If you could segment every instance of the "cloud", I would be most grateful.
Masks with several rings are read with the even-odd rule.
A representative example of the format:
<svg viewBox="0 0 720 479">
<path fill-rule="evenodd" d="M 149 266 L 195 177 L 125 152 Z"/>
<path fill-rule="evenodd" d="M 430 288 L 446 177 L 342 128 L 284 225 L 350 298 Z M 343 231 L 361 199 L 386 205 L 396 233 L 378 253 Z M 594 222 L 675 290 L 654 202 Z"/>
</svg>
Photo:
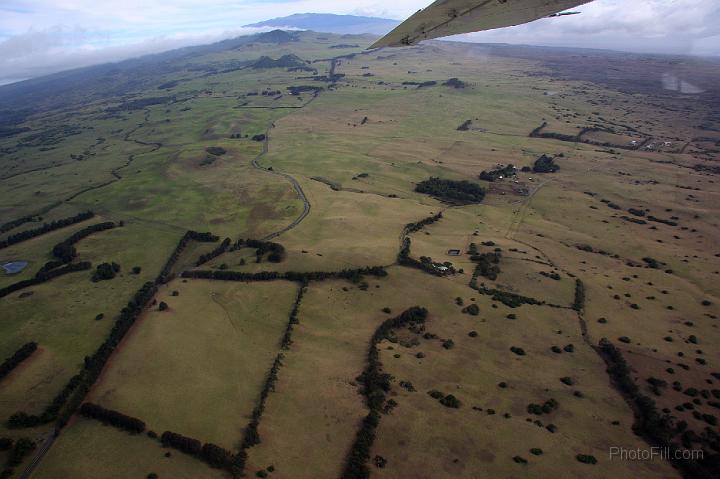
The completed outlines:
<svg viewBox="0 0 720 479">
<path fill-rule="evenodd" d="M 625 0 L 599 0 L 580 8 L 582 15 L 544 19 L 533 23 L 505 29 L 475 33 L 456 37 L 467 41 L 521 43 L 539 45 L 613 49 L 635 52 L 686 54 L 720 55 L 720 43 L 707 41 L 720 34 L 720 4 L 713 0 L 641 0 L 631 4 Z"/>
<path fill-rule="evenodd" d="M 0 83 L 36 76 L 64 69 L 123 59 L 189 45 L 207 43 L 250 32 L 238 26 L 294 13 L 309 12 L 351 14 L 401 19 L 430 4 L 432 0 L 395 0 L 391 3 L 374 0 L 232 0 L 76 0 L 0 0 Z M 540 45 L 603 48 L 646 52 L 720 55 L 720 2 L 712 0 L 598 0 L 580 8 L 582 15 L 541 20 L 531 24 L 511 28 L 460 36 L 465 41 L 519 43 Z"/>
</svg>

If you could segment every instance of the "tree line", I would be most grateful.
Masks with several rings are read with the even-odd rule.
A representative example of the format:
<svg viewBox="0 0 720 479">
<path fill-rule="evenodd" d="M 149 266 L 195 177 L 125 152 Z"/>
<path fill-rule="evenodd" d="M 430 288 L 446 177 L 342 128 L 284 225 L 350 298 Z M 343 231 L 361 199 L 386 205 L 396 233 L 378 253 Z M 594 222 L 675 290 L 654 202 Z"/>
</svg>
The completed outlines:
<svg viewBox="0 0 720 479">
<path fill-rule="evenodd" d="M 367 405 L 370 410 L 368 415 L 364 418 L 348 456 L 341 478 L 346 479 L 368 479 L 370 472 L 367 463 L 380 419 L 381 410 L 385 402 L 386 394 L 390 389 L 392 376 L 383 371 L 378 348 L 379 343 L 391 336 L 393 330 L 408 326 L 425 323 L 428 313 L 427 309 L 417 306 L 413 306 L 396 317 L 385 321 L 378 327 L 371 338 L 367 356 L 367 366 L 359 378 L 363 386 L 362 391 Z"/>
<path fill-rule="evenodd" d="M 171 254 L 163 268 L 159 274 L 156 281 L 159 284 L 166 284 L 171 278 L 171 272 L 173 267 L 190 241 L 207 242 L 218 242 L 220 238 L 208 232 L 202 233 L 191 231 L 187 231 L 180 240 L 174 251 Z"/>
<path fill-rule="evenodd" d="M 14 428 L 34 427 L 40 424 L 56 421 L 56 431 L 62 429 L 72 415 L 81 405 L 90 388 L 94 383 L 114 350 L 147 304 L 148 304 L 158 289 L 153 282 L 147 282 L 137 291 L 133 297 L 123 309 L 105 341 L 101 344 L 93 355 L 85 357 L 84 364 L 79 373 L 71 378 L 40 416 L 30 415 L 24 412 L 18 412 L 12 415 L 8 421 L 8 426 Z"/>
<path fill-rule="evenodd" d="M 121 225 L 110 221 L 91 225 L 76 232 L 66 239 L 54 246 L 52 250 L 52 255 L 64 264 L 69 263 L 77 257 L 77 252 L 74 245 L 82 239 L 94 233 L 103 231 L 114 228 Z"/>
<path fill-rule="evenodd" d="M 266 399 L 271 391 L 274 391 L 274 387 L 277 380 L 279 370 L 282 365 L 282 361 L 284 357 L 283 353 L 279 353 L 276 357 L 271 368 L 268 373 L 260 395 L 258 403 L 254 409 L 249 423 L 245 429 L 239 452 L 235 456 L 231 468 L 234 477 L 242 477 L 244 474 L 245 464 L 247 460 L 247 449 L 256 445 L 261 442 L 258 430 L 259 423 L 265 408 Z"/>
<path fill-rule="evenodd" d="M 583 311 L 585 304 L 585 290 L 584 283 L 580 279 L 576 279 L 575 291 L 574 300 L 572 307 L 575 311 L 579 312 Z"/>
<path fill-rule="evenodd" d="M 244 247 L 256 249 L 256 262 L 261 264 L 263 256 L 268 255 L 268 261 L 275 263 L 282 262 L 286 256 L 285 248 L 281 244 L 267 241 L 248 239 L 240 239 L 232 246 L 231 251 L 235 251 L 244 248 Z"/>
<path fill-rule="evenodd" d="M 383 266 L 376 266 L 356 269 L 345 269 L 340 271 L 330 272 L 277 272 L 273 271 L 253 273 L 240 272 L 223 270 L 212 270 L 186 271 L 181 274 L 182 278 L 203 279 L 208 279 L 226 281 L 251 282 L 264 281 L 286 280 L 299 282 L 320 281 L 328 279 L 351 279 L 358 276 L 368 275 L 378 277 L 383 277 L 387 276 L 387 272 Z"/>
<path fill-rule="evenodd" d="M 139 316 L 152 300 L 157 291 L 157 285 L 162 284 L 168 280 L 169 273 L 183 250 L 191 240 L 206 242 L 214 242 L 220 238 L 209 233 L 200 233 L 188 230 L 184 235 L 154 282 L 147 282 L 135 292 L 133 296 L 121 311 L 106 339 L 91 356 L 86 356 L 80 373 L 71 379 L 41 417 L 44 422 L 56 421 L 56 431 L 62 429 L 69 419 L 82 404 L 90 388 L 95 382 L 112 354 Z M 18 413 L 27 416 L 33 418 L 24 413 Z"/>
<path fill-rule="evenodd" d="M 93 217 L 94 213 L 91 211 L 86 211 L 78 214 L 74 216 L 53 221 L 49 223 L 45 223 L 40 227 L 20 232 L 9 236 L 5 239 L 0 241 L 0 250 L 10 246 L 33 238 L 61 228 L 65 227 L 84 221 Z"/>
<path fill-rule="evenodd" d="M 287 351 L 292 343 L 292 334 L 294 327 L 294 325 L 299 324 L 298 315 L 300 305 L 303 297 L 307 289 L 307 282 L 302 282 L 300 286 L 294 303 L 289 316 L 289 320 L 281 342 L 281 348 Z"/>
<path fill-rule="evenodd" d="M 442 212 L 439 212 L 438 214 L 425 218 L 417 222 L 406 224 L 403 230 L 404 234 L 409 234 L 420 231 L 425 227 L 438 221 L 443 218 Z"/>
<path fill-rule="evenodd" d="M 423 256 L 420 260 L 410 257 L 411 239 L 408 237 L 403 238 L 401 247 L 397 259 L 398 264 L 404 266 L 421 270 L 435 276 L 444 276 L 455 272 L 454 268 L 449 265 L 447 270 L 443 271 L 437 268 L 432 258 Z M 450 263 L 446 263 L 448 266 Z"/>
<path fill-rule="evenodd" d="M 17 282 L 0 289 L 0 298 L 22 289 L 40 284 L 62 275 L 79 271 L 88 270 L 92 267 L 90 262 L 81 262 L 77 263 L 72 263 L 65 266 L 48 271 L 41 269 L 33 278 Z"/>
<path fill-rule="evenodd" d="M 98 420 L 104 424 L 113 426 L 120 429 L 136 434 L 144 432 L 146 427 L 145 423 L 141 420 L 113 410 L 107 409 L 93 403 L 86 402 L 82 404 L 79 411 L 82 416 Z"/>
<path fill-rule="evenodd" d="M 8 438 L 3 438 L 0 443 L 3 447 L 0 450 L 9 450 L 7 457 L 5 467 L 0 474 L 0 478 L 4 479 L 9 478 L 13 475 L 14 468 L 20 465 L 26 456 L 32 452 L 36 447 L 35 442 L 27 438 L 20 438 L 14 441 Z"/>
<path fill-rule="evenodd" d="M 478 287 L 474 277 L 470 284 L 471 288 L 475 289 L 482 294 L 492 296 L 493 300 L 498 301 L 511 308 L 516 308 L 522 306 L 523 304 L 538 305 L 543 305 L 547 304 L 543 301 L 513 293 L 491 288 L 487 288 L 483 286 Z"/>
<path fill-rule="evenodd" d="M 57 417 L 60 410 L 66 402 L 73 391 L 80 383 L 81 376 L 79 374 L 72 377 L 45 408 L 40 415 L 30 414 L 23 411 L 16 412 L 9 417 L 6 424 L 8 428 L 12 429 L 31 428 L 54 421 Z"/>
<path fill-rule="evenodd" d="M 15 353 L 0 364 L 0 380 L 7 376 L 10 372 L 22 362 L 31 356 L 37 349 L 37 342 L 28 342 L 19 348 Z"/>
<path fill-rule="evenodd" d="M 202 255 L 198 259 L 195 264 L 196 267 L 202 265 L 223 254 L 227 251 L 230 246 L 231 242 L 231 238 L 225 238 L 221 244 L 216 248 L 210 252 Z"/>
<path fill-rule="evenodd" d="M 212 467 L 219 468 L 229 468 L 232 463 L 233 456 L 232 453 L 221 447 L 212 443 L 208 443 L 202 444 L 199 440 L 166 430 L 159 438 L 164 447 L 170 447 L 192 456 L 197 456 Z"/>
<path fill-rule="evenodd" d="M 23 216 L 25 217 L 18 218 L 2 224 L 0 227 L 0 234 L 5 233 L 23 224 L 34 221 L 34 216 Z"/>
<path fill-rule="evenodd" d="M 683 428 L 675 425 L 672 417 L 666 414 L 660 414 L 654 401 L 642 393 L 632 377 L 632 372 L 620 350 L 611 343 L 607 338 L 603 338 L 596 349 L 607 365 L 607 371 L 612 380 L 623 395 L 633 406 L 635 417 L 635 422 L 632 427 L 635 433 L 644 438 L 653 446 L 665 447 L 672 451 L 668 456 L 669 460 L 683 472 L 684 477 L 694 479 L 707 479 L 716 478 L 720 456 L 717 452 L 713 453 L 705 449 L 702 459 L 683 459 L 682 448 L 672 440 Z"/>
<path fill-rule="evenodd" d="M 273 391 L 278 377 L 278 373 L 284 358 L 283 353 L 279 353 L 276 357 L 268 373 L 260 395 L 258 403 L 254 409 L 252 415 L 251 420 L 245 429 L 241 443 L 239 452 L 234 457 L 231 471 L 234 477 L 242 477 L 244 474 L 245 464 L 247 460 L 247 449 L 260 443 L 261 441 L 258 430 L 260 420 L 264 411 L 267 398 L 270 392 Z M 287 327 L 281 343 L 281 348 L 286 351 L 292 343 L 291 335 L 293 331 L 294 325 L 299 323 L 298 318 L 299 308 L 303 297 L 307 289 L 308 281 L 302 280 L 296 298 L 290 313 Z"/>
</svg>

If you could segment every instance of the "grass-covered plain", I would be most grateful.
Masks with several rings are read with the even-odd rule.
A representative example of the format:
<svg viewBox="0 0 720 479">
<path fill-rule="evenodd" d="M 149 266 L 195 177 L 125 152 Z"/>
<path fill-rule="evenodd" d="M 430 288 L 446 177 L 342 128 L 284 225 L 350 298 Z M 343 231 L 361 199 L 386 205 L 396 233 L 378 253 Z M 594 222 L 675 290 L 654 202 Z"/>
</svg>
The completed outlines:
<svg viewBox="0 0 720 479">
<path fill-rule="evenodd" d="M 56 243 L 93 221 L 123 221 L 125 226 L 89 236 L 76 244 L 79 261 L 120 263 L 122 272 L 112 281 L 90 282 L 91 271 L 70 274 L 0 298 L 0 353 L 6 358 L 26 341 L 38 341 L 39 351 L 0 382 L 0 420 L 19 409 L 38 413 L 105 338 L 122 307 L 145 281 L 153 281 L 186 230 L 209 231 L 223 239 L 262 238 L 276 232 L 288 255 L 282 263 L 257 262 L 249 248 L 223 253 L 200 268 L 239 271 L 325 271 L 387 265 L 389 277 L 309 283 L 291 340 L 259 424 L 260 444 L 248 449 L 247 476 L 273 465 L 272 477 L 338 478 L 366 410 L 358 377 L 364 369 L 369 339 L 380 323 L 414 304 L 429 308 L 428 338 L 403 331 L 397 343 L 381 342 L 381 361 L 394 377 L 388 397 L 398 404 L 381 418 L 369 462 L 372 477 L 544 477 L 679 477 L 667 463 L 607 461 L 608 446 L 647 447 L 633 432 L 633 412 L 606 372 L 606 365 L 593 348 L 604 337 L 617 345 L 631 368 L 632 381 L 659 407 L 698 434 L 712 425 L 720 364 L 718 318 L 717 129 L 717 66 L 700 60 L 642 59 L 592 52 L 566 57 L 554 50 L 433 43 L 400 50 L 361 52 L 373 39 L 304 32 L 288 42 L 236 40 L 169 58 L 167 64 L 120 64 L 101 84 L 88 80 L 81 89 L 37 99 L 37 110 L 21 122 L 32 131 L 1 138 L 0 215 L 3 223 L 31 214 L 53 221 L 91 208 L 96 218 L 0 250 L 0 261 L 27 260 L 30 267 L 17 275 L 0 274 L 0 287 L 34 276 Z M 155 303 L 130 330 L 89 395 L 89 400 L 144 420 L 153 431 L 172 430 L 237 451 L 284 332 L 298 285 L 286 282 L 247 283 L 173 279 L 154 298 L 170 305 L 164 312 Z M 228 476 L 176 451 L 167 459 L 157 442 L 74 417 L 31 477 L 208 477 Z M 475 264 L 467 252 L 474 242 L 481 253 L 501 251 L 498 279 L 477 278 L 478 284 L 557 305 L 508 307 L 469 287 Z M 432 176 L 475 182 L 488 189 L 482 204 L 454 207 L 415 191 L 415 184 Z M 404 226 L 442 211 L 444 218 L 410 235 L 412 257 L 452 262 L 462 273 L 442 278 L 396 264 Z M 696 96 L 673 95 L 642 81 L 648 74 L 679 67 L 706 91 Z M 552 175 L 529 171 L 492 183 L 479 180 L 479 172 L 508 164 L 529 168 L 543 154 L 553 156 L 561 169 Z M 218 243 L 190 243 L 174 265 L 173 273 L 185 271 Z M 264 54 L 276 59 L 293 53 L 306 62 L 302 71 L 252 66 Z M 11 431 L 2 425 L 0 436 L 43 438 L 50 427 Z M 461 408 L 447 408 L 427 394 L 432 388 L 458 397 Z M 536 418 L 526 406 L 555 398 L 558 409 Z M 305 206 L 290 180 L 277 173 L 291 175 L 310 204 L 310 214 L 295 225 Z M 584 309 L 574 312 L 576 278 L 585 285 Z M 0 235 L 0 239 L 40 225 L 31 221 Z M 321 87 L 320 91 L 289 94 L 292 86 Z M 595 456 L 596 465 L 579 463 L 578 454 Z M 330 49 L 340 43 L 358 43 L 358 49 Z M 543 122 L 545 137 L 529 137 Z M 603 75 L 610 66 L 623 83 Z M 632 149 L 630 141 L 647 141 L 645 148 Z M 455 76 L 464 88 L 443 84 Z M 462 313 L 474 303 L 479 314 Z M 584 131 L 581 142 L 567 139 Z M 399 384 L 411 381 L 416 393 Z"/>
</svg>

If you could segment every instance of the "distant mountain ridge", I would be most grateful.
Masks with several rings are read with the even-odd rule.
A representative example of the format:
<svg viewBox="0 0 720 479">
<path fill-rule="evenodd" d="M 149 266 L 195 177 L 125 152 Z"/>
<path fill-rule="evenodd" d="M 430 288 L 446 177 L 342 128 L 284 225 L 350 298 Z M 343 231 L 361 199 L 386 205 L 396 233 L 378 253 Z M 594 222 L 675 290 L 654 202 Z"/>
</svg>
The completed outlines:
<svg viewBox="0 0 720 479">
<path fill-rule="evenodd" d="M 343 34 L 359 34 L 366 33 L 380 35 L 384 35 L 401 23 L 395 20 L 382 18 L 350 15 L 303 13 L 280 17 L 257 23 L 246 25 L 244 27 L 278 27 L 293 28 L 323 32 Z"/>
</svg>

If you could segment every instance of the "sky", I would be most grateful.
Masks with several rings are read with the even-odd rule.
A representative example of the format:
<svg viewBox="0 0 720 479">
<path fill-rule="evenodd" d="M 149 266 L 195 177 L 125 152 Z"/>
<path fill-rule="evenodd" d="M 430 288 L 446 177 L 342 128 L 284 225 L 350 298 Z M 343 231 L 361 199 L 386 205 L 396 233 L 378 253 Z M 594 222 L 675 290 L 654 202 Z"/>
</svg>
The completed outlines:
<svg viewBox="0 0 720 479">
<path fill-rule="evenodd" d="M 0 85 L 66 69 L 119 60 L 190 45 L 203 44 L 258 31 L 241 26 L 271 18 L 306 12 L 367 15 L 401 20 L 430 4 L 432 0 L 395 0 L 391 2 L 371 0 L 194 0 L 0 0 Z M 467 41 L 598 48 L 638 52 L 720 56 L 720 0 L 596 0 L 577 9 L 581 15 L 542 20 L 522 26 L 464 35 L 456 39 Z"/>
</svg>

